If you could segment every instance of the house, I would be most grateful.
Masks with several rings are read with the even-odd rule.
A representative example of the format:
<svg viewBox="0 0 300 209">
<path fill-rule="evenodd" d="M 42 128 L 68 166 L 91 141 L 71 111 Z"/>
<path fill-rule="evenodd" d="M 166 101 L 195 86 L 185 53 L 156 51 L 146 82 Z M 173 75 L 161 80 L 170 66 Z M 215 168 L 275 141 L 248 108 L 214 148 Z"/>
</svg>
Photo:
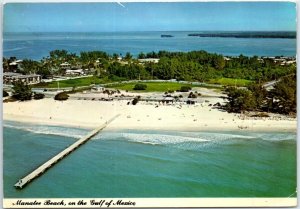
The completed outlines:
<svg viewBox="0 0 300 209">
<path fill-rule="evenodd" d="M 78 69 L 70 70 L 72 69 L 67 69 L 65 72 L 66 75 L 84 75 L 84 73 L 83 69 Z"/>
<path fill-rule="evenodd" d="M 71 65 L 67 62 L 63 62 L 65 63 L 60 64 L 60 68 L 62 69 L 66 69 L 64 70 L 69 69 L 70 69 Z"/>
<path fill-rule="evenodd" d="M 8 64 L 9 66 L 9 67 L 6 71 L 4 68 L 4 71 L 12 72 L 16 72 L 18 70 L 22 70 L 21 65 L 23 61 L 24 60 L 15 60 L 13 61 Z"/>
<path fill-rule="evenodd" d="M 22 81 L 24 83 L 29 84 L 33 84 L 40 83 L 41 81 L 41 76 L 36 74 L 23 75 L 19 73 L 4 72 L 3 75 L 3 84 L 9 85 L 13 83 L 14 82 L 18 81 Z"/>
<path fill-rule="evenodd" d="M 148 62 L 153 63 L 158 63 L 160 59 L 156 58 L 147 58 L 143 59 L 139 59 L 137 60 L 141 63 L 150 63 Z"/>
</svg>

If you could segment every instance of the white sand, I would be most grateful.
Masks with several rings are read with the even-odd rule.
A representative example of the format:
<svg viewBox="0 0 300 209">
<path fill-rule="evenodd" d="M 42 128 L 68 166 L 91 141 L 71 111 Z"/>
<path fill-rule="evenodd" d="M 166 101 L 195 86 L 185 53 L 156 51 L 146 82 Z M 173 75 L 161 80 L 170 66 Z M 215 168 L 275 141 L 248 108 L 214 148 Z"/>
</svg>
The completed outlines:
<svg viewBox="0 0 300 209">
<path fill-rule="evenodd" d="M 56 101 L 53 99 L 47 98 L 40 100 L 35 100 L 23 102 L 12 102 L 3 104 L 3 112 L 4 120 L 9 120 L 23 122 L 29 122 L 38 124 L 57 125 L 91 128 L 98 126 L 115 115 L 121 112 L 121 116 L 109 125 L 106 129 L 139 129 L 162 130 L 218 130 L 216 131 L 237 130 L 272 131 L 296 131 L 296 119 L 281 117 L 284 119 L 268 118 L 251 118 L 241 119 L 241 114 L 231 114 L 218 110 L 208 106 L 209 102 L 202 105 L 192 106 L 184 105 L 180 110 L 179 105 L 172 106 L 162 105 L 156 108 L 155 105 L 150 105 L 139 103 L 136 105 L 127 105 L 127 101 L 111 101 L 113 102 L 78 100 Z M 211 104 L 222 101 L 221 99 L 215 98 L 209 98 Z"/>
</svg>

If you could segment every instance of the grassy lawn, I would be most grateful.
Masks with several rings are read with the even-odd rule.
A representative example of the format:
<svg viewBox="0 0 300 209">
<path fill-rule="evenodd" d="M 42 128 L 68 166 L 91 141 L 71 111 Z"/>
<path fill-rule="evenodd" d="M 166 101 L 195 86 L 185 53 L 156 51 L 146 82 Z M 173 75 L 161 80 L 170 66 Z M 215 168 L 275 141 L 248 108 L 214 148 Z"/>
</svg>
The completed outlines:
<svg viewBox="0 0 300 209">
<path fill-rule="evenodd" d="M 61 88 L 70 87 L 74 87 L 89 86 L 92 84 L 102 84 L 115 82 L 107 78 L 100 78 L 93 76 L 94 77 L 89 77 L 74 79 L 59 81 L 59 87 Z M 162 82 L 141 82 L 147 85 L 147 89 L 143 91 L 136 91 L 139 92 L 159 92 L 174 91 L 178 90 L 183 86 L 197 87 L 199 85 L 184 84 L 180 83 Z M 251 83 L 251 81 L 242 79 L 221 78 L 219 79 L 212 79 L 207 83 L 212 84 L 216 84 L 236 86 L 246 86 Z M 136 83 L 125 83 L 127 84 L 118 83 L 108 86 L 110 88 L 114 88 L 123 90 L 134 91 L 133 89 Z M 33 87 L 42 88 L 58 88 L 58 82 L 54 81 L 49 83 L 42 83 L 34 85 Z M 202 86 L 208 88 L 215 88 L 217 87 Z"/>
<path fill-rule="evenodd" d="M 252 83 L 252 81 L 243 79 L 224 78 L 220 78 L 218 79 L 212 79 L 207 83 L 214 84 L 218 84 L 226 86 L 247 86 Z"/>
<path fill-rule="evenodd" d="M 196 87 L 196 85 L 184 84 L 177 83 L 161 82 L 144 82 L 142 83 L 147 85 L 147 89 L 146 90 L 136 91 L 137 92 L 159 92 L 174 91 L 178 90 L 182 87 L 180 86 L 185 86 Z M 114 88 L 122 90 L 135 91 L 133 89 L 136 83 L 132 83 L 128 84 L 119 84 L 107 86 L 110 88 Z"/>
<path fill-rule="evenodd" d="M 59 88 L 70 87 L 87 86 L 91 85 L 92 84 L 99 84 L 109 82 L 109 81 L 102 79 L 97 78 L 99 77 L 93 76 L 94 77 L 89 77 L 74 79 L 69 80 L 59 81 Z M 57 88 L 58 86 L 57 80 L 53 82 L 40 84 L 38 84 L 33 87 L 48 88 Z"/>
</svg>

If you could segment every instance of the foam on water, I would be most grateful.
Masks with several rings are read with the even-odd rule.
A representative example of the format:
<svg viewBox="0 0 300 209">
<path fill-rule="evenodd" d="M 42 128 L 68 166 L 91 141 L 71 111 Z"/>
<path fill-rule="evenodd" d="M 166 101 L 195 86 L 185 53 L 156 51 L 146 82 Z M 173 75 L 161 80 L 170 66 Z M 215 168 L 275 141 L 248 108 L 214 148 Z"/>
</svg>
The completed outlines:
<svg viewBox="0 0 300 209">
<path fill-rule="evenodd" d="M 71 128 L 5 122 L 4 127 L 4 196 L 8 198 L 41 198 L 68 197 L 73 198 L 110 197 L 241 197 L 289 197 L 296 189 L 296 152 L 295 133 L 260 133 L 240 131 L 232 132 L 186 132 L 164 131 L 122 130 L 113 132 L 105 130 L 91 139 L 91 141 L 63 160 L 21 192 L 12 187 L 18 179 L 60 151 L 64 147 L 73 142 L 64 136 L 76 138 L 87 134 L 90 130 Z M 54 135 L 45 137 L 45 133 Z"/>
<path fill-rule="evenodd" d="M 146 134 L 128 133 L 124 133 L 122 136 L 127 139 L 134 142 L 150 143 L 155 144 L 176 144 L 186 142 L 205 142 L 209 141 L 209 140 L 198 137 L 179 136 L 175 135 L 155 134 Z"/>
<path fill-rule="evenodd" d="M 145 132 L 141 133 L 137 131 L 124 131 L 108 132 L 104 131 L 92 138 L 92 140 L 125 140 L 133 142 L 140 143 L 155 145 L 180 144 L 183 145 L 192 144 L 194 145 L 195 143 L 202 144 L 201 146 L 205 146 L 215 144 L 228 144 L 235 143 L 241 140 L 252 140 L 275 141 L 279 141 L 296 140 L 296 133 L 270 133 L 248 132 L 236 133 L 238 132 L 177 132 L 173 131 L 167 132 L 168 131 L 152 132 Z M 21 123 L 8 121 L 4 121 L 4 127 L 13 128 L 27 131 L 32 132 L 38 134 L 44 134 L 55 135 L 74 138 L 80 138 L 86 135 L 91 130 L 77 128 L 41 125 L 38 125 Z"/>
<path fill-rule="evenodd" d="M 294 133 L 255 133 L 256 137 L 262 140 L 267 141 L 281 141 L 296 140 L 297 138 L 296 133 L 292 134 Z"/>
<path fill-rule="evenodd" d="M 239 138 L 240 139 L 252 139 L 257 137 L 249 135 L 243 135 L 230 133 L 226 133 L 208 132 L 178 132 L 179 135 L 183 134 L 185 135 L 189 135 L 195 137 L 203 137 L 210 140 L 220 140 L 235 139 Z"/>
<path fill-rule="evenodd" d="M 5 121 L 3 125 L 4 127 L 17 129 L 26 131 L 38 134 L 54 135 L 67 137 L 76 138 L 80 138 L 84 136 L 88 133 L 88 130 L 83 129 L 69 128 L 71 127 L 65 128 L 67 127 L 52 126 L 40 125 L 26 124 L 13 122 L 9 122 Z"/>
</svg>

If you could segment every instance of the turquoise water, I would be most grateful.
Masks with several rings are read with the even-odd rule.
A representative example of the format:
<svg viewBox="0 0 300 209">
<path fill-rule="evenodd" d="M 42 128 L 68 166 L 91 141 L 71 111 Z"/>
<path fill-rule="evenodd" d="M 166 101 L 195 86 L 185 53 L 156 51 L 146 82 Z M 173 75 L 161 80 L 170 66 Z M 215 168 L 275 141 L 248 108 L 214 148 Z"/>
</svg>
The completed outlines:
<svg viewBox="0 0 300 209">
<path fill-rule="evenodd" d="M 50 126 L 28 125 L 6 121 L 4 125 L 4 198 L 13 198 L 38 197 L 44 198 L 67 197 L 205 197 L 281 197 L 296 196 L 296 133 L 265 133 L 243 132 L 181 132 L 124 130 L 115 132 L 104 131 L 78 149 L 21 190 L 17 190 L 13 186 L 19 179 L 88 132 L 88 130 Z"/>
<path fill-rule="evenodd" d="M 71 52 L 79 54 L 82 51 L 87 51 L 100 50 L 111 54 L 115 53 L 125 55 L 127 51 L 136 56 L 141 52 L 147 53 L 147 52 L 163 50 L 170 51 L 180 51 L 184 52 L 196 50 L 204 50 L 212 53 L 216 53 L 233 56 L 238 56 L 241 54 L 248 56 L 258 55 L 259 56 L 296 56 L 296 39 L 264 38 L 232 38 L 210 37 L 192 37 L 187 35 L 190 33 L 198 33 L 193 31 L 179 32 L 169 31 L 171 32 L 126 32 L 104 33 L 10 33 L 4 34 L 3 51 L 3 57 L 9 57 L 14 56 L 20 59 L 33 59 L 38 60 L 48 56 L 50 51 L 58 49 L 65 49 Z M 171 38 L 161 38 L 161 34 L 169 34 L 175 36 Z"/>
</svg>

